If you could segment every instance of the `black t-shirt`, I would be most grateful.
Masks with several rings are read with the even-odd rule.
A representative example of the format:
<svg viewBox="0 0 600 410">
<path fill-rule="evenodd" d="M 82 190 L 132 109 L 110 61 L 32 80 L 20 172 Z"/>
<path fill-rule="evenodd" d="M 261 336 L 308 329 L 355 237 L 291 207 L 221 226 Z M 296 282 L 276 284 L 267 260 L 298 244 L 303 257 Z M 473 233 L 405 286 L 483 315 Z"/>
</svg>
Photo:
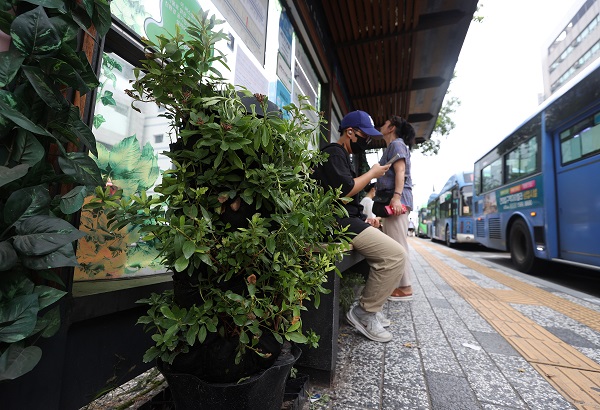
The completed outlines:
<svg viewBox="0 0 600 410">
<path fill-rule="evenodd" d="M 322 151 L 327 152 L 329 156 L 326 162 L 319 166 L 314 172 L 313 176 L 324 188 L 335 189 L 341 187 L 342 192 L 342 196 L 346 196 L 354 187 L 354 179 L 356 175 L 351 166 L 349 155 L 345 149 L 339 144 L 333 143 L 324 147 Z M 366 218 L 362 211 L 363 208 L 358 199 L 358 195 L 354 195 L 349 203 L 343 204 L 348 213 L 349 217 L 338 219 L 341 226 L 349 226 L 348 231 L 358 234 L 371 225 L 364 221 Z"/>
</svg>

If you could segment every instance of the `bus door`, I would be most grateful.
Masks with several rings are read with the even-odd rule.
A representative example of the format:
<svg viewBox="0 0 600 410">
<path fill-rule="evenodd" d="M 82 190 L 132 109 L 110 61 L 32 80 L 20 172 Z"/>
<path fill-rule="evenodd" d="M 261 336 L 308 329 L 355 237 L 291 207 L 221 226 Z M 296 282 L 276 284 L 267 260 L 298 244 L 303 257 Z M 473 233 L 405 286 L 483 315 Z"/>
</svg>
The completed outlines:
<svg viewBox="0 0 600 410">
<path fill-rule="evenodd" d="M 451 214 L 452 227 L 451 228 L 451 238 L 456 240 L 457 236 L 457 229 L 459 221 L 458 222 L 459 210 L 459 195 L 458 188 L 455 187 L 452 191 Z"/>
<path fill-rule="evenodd" d="M 600 111 L 585 120 L 560 133 L 558 137 L 556 189 L 558 210 L 557 210 L 559 257 L 564 260 L 600 266 L 600 185 L 597 178 L 600 173 Z"/>
</svg>

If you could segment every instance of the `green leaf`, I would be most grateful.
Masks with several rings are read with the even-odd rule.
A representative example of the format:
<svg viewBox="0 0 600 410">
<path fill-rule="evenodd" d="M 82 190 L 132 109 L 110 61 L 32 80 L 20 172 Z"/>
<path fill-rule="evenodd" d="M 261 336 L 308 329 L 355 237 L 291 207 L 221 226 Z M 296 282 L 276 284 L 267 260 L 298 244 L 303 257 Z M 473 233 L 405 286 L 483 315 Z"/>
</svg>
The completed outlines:
<svg viewBox="0 0 600 410">
<path fill-rule="evenodd" d="M 0 30 L 4 32 L 5 33 L 9 33 L 10 31 L 10 27 L 15 17 L 13 14 L 2 10 L 7 10 L 4 8 L 5 9 L 0 8 Z"/>
<path fill-rule="evenodd" d="M 163 315 L 167 318 L 173 320 L 177 320 L 176 316 L 173 313 L 168 306 L 161 306 L 160 310 Z"/>
<path fill-rule="evenodd" d="M 106 89 L 100 99 L 103 105 L 106 106 L 116 106 L 116 102 L 113 96 L 113 92 L 107 90 Z"/>
<path fill-rule="evenodd" d="M 190 241 L 186 241 L 182 247 L 183 255 L 186 259 L 189 259 L 194 253 L 196 249 L 194 242 Z"/>
<path fill-rule="evenodd" d="M 43 146 L 33 134 L 21 128 L 20 128 L 14 141 L 13 149 L 10 155 L 10 160 L 16 163 L 21 163 L 28 164 L 33 166 L 42 160 L 46 154 Z"/>
<path fill-rule="evenodd" d="M 185 256 L 181 256 L 176 260 L 174 268 L 177 272 L 182 272 L 188 267 L 189 263 L 189 259 L 185 258 Z"/>
<path fill-rule="evenodd" d="M 55 81 L 77 90 L 84 94 L 88 93 L 90 90 L 90 86 L 81 76 L 79 70 L 72 66 L 70 64 L 63 60 L 55 58 L 46 58 L 40 62 L 40 68 L 51 78 Z"/>
<path fill-rule="evenodd" d="M 43 7 L 38 5 L 38 7 L 15 18 L 11 27 L 11 35 L 14 46 L 24 54 L 37 57 L 50 56 L 56 53 L 62 44 L 62 40 L 59 34 L 50 21 Z"/>
<path fill-rule="evenodd" d="M 43 320 L 46 324 L 45 328 L 41 334 L 42 337 L 47 338 L 51 337 L 57 333 L 60 327 L 61 322 L 60 315 L 60 310 L 59 306 L 57 306 L 49 311 L 39 320 Z"/>
<path fill-rule="evenodd" d="M 26 175 L 28 170 L 31 166 L 28 164 L 19 164 L 14 167 L 10 168 L 2 166 L 0 166 L 0 187 L 14 181 Z"/>
<path fill-rule="evenodd" d="M 77 186 L 70 191 L 61 198 L 60 205 L 60 209 L 63 213 L 67 215 L 72 214 L 76 212 L 82 208 L 84 200 L 88 193 L 87 187 L 83 186 Z"/>
<path fill-rule="evenodd" d="M 47 8 L 60 9 L 64 9 L 65 5 L 65 1 L 63 0 L 27 0 L 28 2 L 29 3 L 37 5 L 46 7 Z"/>
<path fill-rule="evenodd" d="M 100 186 L 104 185 L 98 166 L 94 160 L 88 155 L 78 152 L 70 152 L 64 157 L 59 157 L 58 162 L 61 169 L 65 174 L 73 178 L 76 183 L 87 186 L 92 187 Z"/>
<path fill-rule="evenodd" d="M 197 336 L 198 338 L 199 325 L 196 323 L 189 328 L 186 335 L 186 341 L 188 345 L 193 346 L 195 343 Z"/>
<path fill-rule="evenodd" d="M 267 238 L 266 244 L 268 252 L 272 254 L 275 252 L 276 246 L 275 238 L 272 236 L 271 236 Z"/>
<path fill-rule="evenodd" d="M 94 0 L 95 9 L 94 7 L 94 13 L 92 17 L 92 21 L 100 37 L 104 37 L 110 28 L 112 23 L 111 17 L 110 4 L 107 0 Z"/>
<path fill-rule="evenodd" d="M 38 303 L 39 301 L 39 308 L 40 310 L 53 304 L 67 294 L 67 292 L 51 287 L 43 285 L 39 285 L 35 287 L 35 291 L 39 296 Z"/>
<path fill-rule="evenodd" d="M 41 359 L 42 351 L 38 346 L 32 346 L 24 347 L 20 344 L 15 343 L 10 345 L 0 358 L 0 381 L 5 380 L 13 380 L 27 373 L 33 369 Z"/>
<path fill-rule="evenodd" d="M 81 120 L 79 112 L 79 107 L 71 106 L 69 117 L 70 127 L 72 127 L 72 130 L 79 140 L 83 142 L 93 155 L 97 157 L 98 155 L 96 144 L 96 140 L 94 135 L 89 127 Z"/>
<path fill-rule="evenodd" d="M 16 252 L 12 246 L 8 241 L 2 241 L 0 244 L 0 271 L 6 271 L 10 269 L 15 266 L 18 261 L 18 257 Z"/>
<path fill-rule="evenodd" d="M 47 215 L 49 206 L 51 200 L 47 185 L 37 185 L 39 186 L 28 187 L 18 190 L 12 193 L 6 202 L 4 209 L 3 219 L 7 225 L 11 225 L 17 222 L 36 215 Z"/>
<path fill-rule="evenodd" d="M 71 244 L 67 244 L 55 251 L 46 255 L 38 256 L 29 256 L 21 260 L 24 266 L 30 269 L 35 270 L 49 269 L 61 267 L 77 266 L 77 261 L 73 247 Z"/>
<path fill-rule="evenodd" d="M 4 102 L 5 101 L 0 100 L 0 116 L 2 116 L 13 122 L 17 125 L 35 134 L 41 135 L 45 135 L 49 137 L 54 137 L 48 131 L 33 122 L 19 111 L 13 108 Z"/>
<path fill-rule="evenodd" d="M 94 128 L 98 129 L 106 120 L 101 114 L 96 114 L 94 115 L 93 124 Z M 99 145 L 98 146 L 99 148 Z"/>
<path fill-rule="evenodd" d="M 70 105 L 59 90 L 39 67 L 23 66 L 23 70 L 31 85 L 42 100 L 53 110 L 59 112 L 69 109 Z"/>
<path fill-rule="evenodd" d="M 13 239 L 13 245 L 18 252 L 25 255 L 36 256 L 49 254 L 57 250 L 67 244 L 69 244 L 85 235 L 70 224 L 62 219 L 50 216 L 41 216 L 36 215 L 26 219 L 17 226 L 17 235 Z"/>
<path fill-rule="evenodd" d="M 0 53 L 0 88 L 6 87 L 16 76 L 25 58 L 24 56 L 20 54 L 17 50 L 13 49 L 8 50 Z"/>
<path fill-rule="evenodd" d="M 298 332 L 292 332 L 290 333 L 286 333 L 285 335 L 286 339 L 287 339 L 296 343 L 303 344 L 307 342 L 307 339 L 302 333 Z"/>
<path fill-rule="evenodd" d="M 9 300 L 0 306 L 0 342 L 7 343 L 13 343 L 22 340 L 31 335 L 35 327 L 39 310 L 38 295 L 34 294 L 19 296 Z"/>
</svg>

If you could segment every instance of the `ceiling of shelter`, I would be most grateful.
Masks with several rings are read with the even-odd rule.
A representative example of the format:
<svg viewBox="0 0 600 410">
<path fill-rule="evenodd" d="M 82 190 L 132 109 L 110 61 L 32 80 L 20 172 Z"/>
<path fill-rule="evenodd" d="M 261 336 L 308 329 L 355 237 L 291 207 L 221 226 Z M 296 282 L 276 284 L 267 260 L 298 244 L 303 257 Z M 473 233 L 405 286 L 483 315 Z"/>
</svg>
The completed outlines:
<svg viewBox="0 0 600 410">
<path fill-rule="evenodd" d="M 345 111 L 359 109 L 366 111 L 373 117 L 376 126 L 380 126 L 391 114 L 400 115 L 413 124 L 417 133 L 418 142 L 429 139 L 451 79 L 468 29 L 477 6 L 477 0 L 408 0 L 404 1 L 372 0 L 304 0 L 306 9 L 322 40 L 324 49 L 332 51 L 329 56 L 334 92 Z"/>
</svg>

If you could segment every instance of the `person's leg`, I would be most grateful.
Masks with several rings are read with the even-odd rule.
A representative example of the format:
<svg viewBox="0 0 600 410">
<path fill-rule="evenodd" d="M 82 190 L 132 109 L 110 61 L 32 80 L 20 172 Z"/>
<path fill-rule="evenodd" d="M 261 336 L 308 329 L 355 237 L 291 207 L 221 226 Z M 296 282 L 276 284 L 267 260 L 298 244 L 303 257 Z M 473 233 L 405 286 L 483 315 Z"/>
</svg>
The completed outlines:
<svg viewBox="0 0 600 410">
<path fill-rule="evenodd" d="M 360 304 L 363 309 L 368 312 L 380 312 L 388 296 L 392 293 L 401 277 L 405 271 L 405 264 L 407 259 L 405 249 L 396 241 L 379 230 L 372 227 L 369 227 L 355 237 L 352 242 L 354 249 L 364 256 L 369 264 L 370 268 L 369 276 L 366 282 L 361 299 Z"/>
<path fill-rule="evenodd" d="M 401 214 L 403 215 L 389 217 L 384 220 L 383 225 L 383 232 L 401 244 L 405 250 L 406 254 L 406 260 L 404 273 L 401 279 L 397 285 L 398 288 L 406 288 L 411 286 L 412 282 L 410 271 L 410 267 L 408 255 L 409 251 L 408 242 L 406 233 L 408 229 L 408 214 Z"/>
</svg>

